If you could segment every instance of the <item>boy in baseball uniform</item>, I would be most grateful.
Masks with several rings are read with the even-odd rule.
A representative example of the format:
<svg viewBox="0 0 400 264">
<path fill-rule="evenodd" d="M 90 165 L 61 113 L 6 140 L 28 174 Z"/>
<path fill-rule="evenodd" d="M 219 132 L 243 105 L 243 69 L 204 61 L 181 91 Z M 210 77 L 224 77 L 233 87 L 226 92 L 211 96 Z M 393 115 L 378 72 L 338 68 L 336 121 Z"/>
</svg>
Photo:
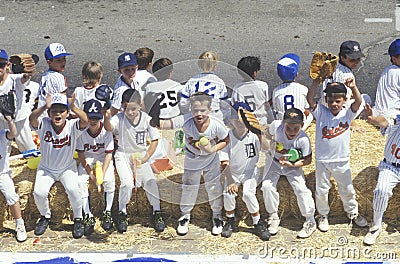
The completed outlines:
<svg viewBox="0 0 400 264">
<path fill-rule="evenodd" d="M 44 55 L 49 68 L 46 72 L 44 72 L 41 78 L 39 90 L 39 94 L 38 109 L 46 104 L 46 98 L 47 94 L 53 95 L 54 94 L 61 93 L 65 94 L 68 87 L 65 76 L 62 74 L 65 70 L 66 62 L 66 56 L 73 55 L 66 51 L 63 45 L 59 43 L 52 43 L 46 47 Z"/>
<path fill-rule="evenodd" d="M 277 186 L 280 176 L 285 176 L 292 187 L 297 199 L 297 203 L 301 213 L 306 219 L 301 230 L 298 234 L 298 238 L 308 238 L 316 229 L 316 223 L 314 218 L 315 206 L 311 191 L 307 188 L 302 167 L 310 164 L 312 160 L 312 152 L 310 139 L 302 129 L 304 122 L 304 114 L 300 109 L 294 108 L 290 108 L 284 112 L 283 120 L 275 120 L 269 126 L 266 132 L 267 138 L 272 138 L 282 146 L 275 152 L 271 166 L 265 173 L 262 184 L 263 197 L 266 210 L 269 214 L 268 225 L 268 229 L 272 236 L 278 233 L 280 221 L 278 214 L 279 200 L 279 194 L 277 191 Z M 292 152 L 289 150 L 294 150 L 298 153 L 302 153 L 298 157 L 291 159 L 284 155 Z"/>
<path fill-rule="evenodd" d="M 315 146 L 316 152 L 315 156 L 316 162 L 316 167 L 315 171 L 316 179 L 316 189 L 315 193 L 316 207 L 319 214 L 318 219 L 318 227 L 321 231 L 325 232 L 329 230 L 329 223 L 328 219 L 329 209 L 328 196 L 331 186 L 330 177 L 332 176 L 337 181 L 340 196 L 343 203 L 344 209 L 349 219 L 353 221 L 357 225 L 364 228 L 368 223 L 362 216 L 358 214 L 358 204 L 356 200 L 356 193 L 353 186 L 350 168 L 350 125 L 352 121 L 356 116 L 362 102 L 362 98 L 353 78 L 349 78 L 344 83 L 329 83 L 324 91 L 326 95 L 327 107 L 320 103 L 314 103 L 313 99 L 319 82 L 314 80 L 307 94 L 307 99 L 310 106 L 312 106 L 312 113 L 316 121 L 316 137 Z M 350 107 L 344 107 L 348 98 L 346 96 L 347 90 L 346 86 L 350 88 L 354 97 L 354 101 Z"/>
<path fill-rule="evenodd" d="M 119 212 L 116 221 L 116 225 L 118 232 L 123 233 L 127 231 L 127 205 L 131 198 L 133 189 L 137 190 L 138 187 L 142 186 L 153 209 L 154 230 L 161 232 L 166 228 L 162 217 L 160 205 L 160 197 L 157 183 L 149 162 L 150 157 L 153 155 L 157 147 L 160 136 L 158 129 L 150 126 L 150 117 L 144 112 L 139 109 L 142 101 L 139 91 L 132 89 L 127 89 L 122 96 L 122 105 L 124 110 L 116 115 L 110 120 L 110 113 L 107 109 L 104 119 L 104 126 L 107 131 L 111 131 L 119 137 L 117 149 L 114 156 L 116 168 L 121 182 L 119 192 Z M 151 142 L 148 147 L 145 139 L 150 138 Z"/>
<path fill-rule="evenodd" d="M 367 103 L 365 110 L 368 121 L 375 125 L 380 127 L 382 134 L 388 136 L 385 146 L 384 153 L 384 159 L 380 162 L 379 167 L 380 173 L 379 171 L 378 181 L 374 190 L 373 207 L 373 224 L 364 238 L 363 242 L 367 245 L 373 245 L 382 231 L 382 225 L 383 215 L 387 208 L 389 199 L 392 195 L 393 190 L 400 181 L 400 164 L 398 152 L 399 152 L 400 140 L 399 136 L 400 134 L 399 128 L 400 120 L 400 115 L 397 115 L 394 124 L 390 123 L 385 116 L 373 116 L 373 111 Z"/>
<path fill-rule="evenodd" d="M 126 52 L 121 54 L 118 58 L 118 71 L 120 75 L 114 88 L 113 93 L 112 103 L 110 112 L 112 116 L 116 115 L 121 109 L 122 105 L 122 96 L 124 92 L 128 89 L 133 89 L 139 91 L 140 95 L 143 97 L 142 90 L 138 89 L 138 82 L 134 80 L 135 78 L 138 67 L 138 64 L 135 55 L 131 53 Z"/>
<path fill-rule="evenodd" d="M 249 131 L 239 118 L 237 112 L 240 107 L 245 109 L 251 111 L 250 107 L 246 103 L 240 102 L 236 102 L 232 107 L 230 118 L 231 120 L 232 128 L 229 132 L 229 136 L 230 140 L 227 146 L 221 150 L 220 160 L 223 165 L 220 171 L 226 171 L 226 177 L 223 192 L 223 202 L 227 220 L 222 231 L 221 236 L 229 238 L 236 229 L 235 217 L 236 199 L 239 186 L 243 185 L 243 199 L 252 218 L 255 234 L 265 241 L 269 240 L 270 234 L 264 222 L 260 219 L 259 206 L 256 196 L 256 190 L 260 174 L 257 164 L 261 147 L 260 140 L 257 135 Z"/>
<path fill-rule="evenodd" d="M 299 109 L 303 112 L 305 117 L 304 124 L 302 128 L 304 130 L 312 123 L 313 117 L 309 110 L 309 106 L 306 98 L 308 90 L 307 87 L 295 81 L 298 75 L 298 69 L 300 65 L 300 59 L 298 55 L 292 53 L 288 53 L 281 57 L 277 65 L 277 71 L 278 75 L 282 81 L 280 85 L 274 88 L 272 96 L 273 105 L 276 115 L 276 119 L 282 120 L 284 115 L 285 111 L 291 108 L 295 108 Z"/>
<path fill-rule="evenodd" d="M 198 62 L 198 66 L 201 71 L 201 73 L 195 75 L 186 82 L 185 86 L 182 90 L 180 103 L 182 112 L 185 113 L 190 113 L 190 98 L 194 93 L 199 92 L 204 92 L 212 97 L 212 104 L 211 106 L 212 110 L 210 114 L 222 120 L 224 119 L 224 115 L 223 111 L 229 111 L 229 103 L 227 103 L 228 97 L 227 89 L 223 80 L 217 76 L 214 72 L 216 68 L 219 59 L 218 54 L 214 51 L 204 51 L 199 57 Z"/>
<path fill-rule="evenodd" d="M 31 126 L 35 129 L 39 136 L 41 144 L 40 143 L 41 159 L 36 174 L 34 189 L 34 195 L 35 203 L 41 216 L 36 225 L 34 232 L 36 236 L 42 235 L 45 231 L 50 222 L 51 215 L 48 196 L 51 187 L 56 181 L 60 181 L 63 185 L 68 196 L 73 211 L 74 223 L 72 234 L 74 238 L 81 238 L 84 234 L 84 228 L 82 214 L 82 196 L 79 188 L 77 164 L 73 158 L 77 143 L 78 138 L 83 134 L 84 130 L 88 123 L 88 120 L 85 112 L 75 106 L 74 101 L 74 93 L 68 101 L 66 94 L 51 94 L 46 95 L 46 103 L 32 112 L 29 118 Z M 70 110 L 77 114 L 77 119 L 67 120 Z M 49 115 L 45 117 L 41 116 L 46 110 Z"/>
<path fill-rule="evenodd" d="M 78 140 L 77 146 L 77 150 L 80 163 L 78 167 L 79 179 L 79 183 L 82 195 L 82 202 L 84 214 L 84 232 L 86 236 L 94 232 L 95 220 L 90 209 L 88 188 L 89 182 L 96 183 L 96 177 L 100 176 L 95 174 L 95 170 L 94 166 L 98 160 L 101 164 L 102 172 L 104 178 L 102 186 L 98 186 L 100 193 L 103 186 L 105 201 L 105 208 L 102 219 L 102 228 L 107 231 L 112 228 L 113 221 L 111 215 L 111 210 L 114 198 L 115 186 L 114 167 L 112 157 L 114 150 L 114 142 L 112 133 L 105 130 L 103 124 L 102 104 L 98 101 L 94 99 L 89 99 L 85 104 L 83 109 L 87 116 L 89 121 L 89 126 Z"/>
<path fill-rule="evenodd" d="M 16 99 L 14 124 L 17 128 L 17 134 L 15 138 L 18 148 L 21 152 L 37 148 L 37 147 L 33 140 L 28 118 L 33 107 L 34 101 L 37 95 L 38 91 L 37 83 L 30 81 L 31 77 L 31 74 L 27 74 L 22 72 L 11 74 L 7 71 L 11 65 L 9 58 L 5 50 L 0 50 L 0 94 L 14 93 Z M 8 121 L 2 116 L 0 116 L 0 129 L 8 129 Z"/>
<path fill-rule="evenodd" d="M 8 125 L 8 129 L 0 129 L 0 143 L 3 147 L 0 150 L 0 190 L 3 194 L 5 198 L 7 203 L 10 207 L 11 214 L 15 221 L 16 225 L 16 237 L 17 241 L 22 242 L 27 239 L 27 235 L 22 217 L 19 200 L 18 194 L 16 193 L 14 183 L 11 175 L 12 173 L 9 162 L 10 142 L 17 134 L 17 130 L 14 122 L 11 116 L 3 116 L 7 121 Z"/>
<path fill-rule="evenodd" d="M 245 102 L 249 105 L 259 121 L 261 125 L 265 125 L 271 123 L 275 119 L 271 108 L 272 100 L 272 90 L 268 87 L 267 83 L 256 79 L 258 74 L 260 70 L 261 60 L 257 57 L 252 56 L 248 56 L 240 59 L 237 66 L 238 73 L 242 76 L 243 80 L 235 85 L 232 89 L 232 104 L 236 102 Z"/>
<path fill-rule="evenodd" d="M 147 47 L 143 47 L 145 48 L 140 48 L 135 51 L 134 54 L 138 64 L 138 69 L 135 75 L 134 81 L 138 83 L 137 89 L 142 91 L 141 92 L 141 96 L 144 93 L 146 84 L 157 81 L 157 78 L 150 72 L 152 69 L 154 55 L 154 51 Z"/>
</svg>

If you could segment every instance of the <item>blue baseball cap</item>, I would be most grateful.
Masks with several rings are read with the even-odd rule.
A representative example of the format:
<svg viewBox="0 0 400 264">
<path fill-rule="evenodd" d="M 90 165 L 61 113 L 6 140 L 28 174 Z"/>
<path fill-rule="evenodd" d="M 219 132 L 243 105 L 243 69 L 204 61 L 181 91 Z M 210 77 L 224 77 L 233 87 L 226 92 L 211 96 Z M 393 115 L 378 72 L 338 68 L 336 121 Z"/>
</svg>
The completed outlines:
<svg viewBox="0 0 400 264">
<path fill-rule="evenodd" d="M 277 65 L 277 72 L 282 81 L 293 81 L 295 78 L 297 74 L 300 63 L 300 59 L 298 55 L 292 53 L 288 53 L 281 57 Z"/>
<path fill-rule="evenodd" d="M 118 69 L 120 69 L 129 66 L 136 66 L 138 65 L 137 62 L 135 55 L 132 53 L 124 52 L 126 53 L 122 53 L 118 58 Z"/>
<path fill-rule="evenodd" d="M 101 111 L 102 107 L 102 105 L 98 100 L 92 99 L 84 103 L 84 109 L 83 109 L 89 119 L 102 119 L 103 117 L 103 115 Z"/>
<path fill-rule="evenodd" d="M 73 55 L 71 54 L 66 52 L 66 51 L 63 45 L 59 43 L 51 43 L 50 45 L 46 47 L 44 55 L 45 55 L 46 60 L 48 60 L 62 57 L 70 55 Z"/>
<path fill-rule="evenodd" d="M 238 109 L 241 108 L 243 108 L 249 111 L 252 111 L 251 107 L 245 102 L 243 102 L 237 101 L 239 102 L 235 102 L 231 109 L 231 119 L 239 119 L 238 113 Z"/>
<path fill-rule="evenodd" d="M 4 59 L 9 60 L 9 58 L 7 52 L 4 50 L 0 49 L 0 58 Z"/>
<path fill-rule="evenodd" d="M 397 39 L 391 43 L 388 49 L 388 52 L 390 56 L 392 56 L 399 55 L 400 53 L 400 39 Z"/>
</svg>

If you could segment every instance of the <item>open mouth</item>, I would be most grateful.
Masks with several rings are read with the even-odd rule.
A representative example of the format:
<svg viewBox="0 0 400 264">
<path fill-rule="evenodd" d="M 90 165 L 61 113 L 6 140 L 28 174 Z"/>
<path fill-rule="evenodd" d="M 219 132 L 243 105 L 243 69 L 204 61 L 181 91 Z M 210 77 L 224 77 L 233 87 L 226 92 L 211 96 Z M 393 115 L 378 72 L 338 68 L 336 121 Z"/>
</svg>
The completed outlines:
<svg viewBox="0 0 400 264">
<path fill-rule="evenodd" d="M 57 122 L 59 122 L 63 119 L 60 117 L 56 117 L 55 120 Z"/>
</svg>

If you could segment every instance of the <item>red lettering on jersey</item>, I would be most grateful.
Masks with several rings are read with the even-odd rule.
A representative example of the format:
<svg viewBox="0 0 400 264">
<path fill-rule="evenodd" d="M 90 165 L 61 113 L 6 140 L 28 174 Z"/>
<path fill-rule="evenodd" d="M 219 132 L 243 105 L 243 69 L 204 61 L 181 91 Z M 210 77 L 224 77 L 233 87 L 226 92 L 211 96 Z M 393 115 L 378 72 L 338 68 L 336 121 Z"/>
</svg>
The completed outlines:
<svg viewBox="0 0 400 264">
<path fill-rule="evenodd" d="M 84 144 L 84 151 L 88 151 L 93 150 L 91 151 L 96 152 L 99 151 L 102 147 L 104 150 L 105 146 L 105 143 L 96 143 L 96 145 Z"/>
<path fill-rule="evenodd" d="M 348 122 L 344 123 L 340 122 L 338 126 L 337 127 L 333 127 L 329 129 L 326 126 L 322 128 L 322 138 L 325 138 L 330 139 L 338 136 L 345 132 L 349 127 L 349 126 Z"/>
<path fill-rule="evenodd" d="M 44 141 L 47 142 L 51 142 L 53 146 L 53 148 L 57 148 L 57 149 L 61 148 L 65 146 L 69 146 L 71 145 L 70 136 L 68 135 L 67 134 L 64 138 L 56 139 L 53 138 L 52 133 L 51 131 L 47 131 L 45 132 Z"/>
<path fill-rule="evenodd" d="M 397 144 L 392 144 L 391 149 L 391 153 L 393 156 L 395 152 L 397 147 Z"/>
</svg>

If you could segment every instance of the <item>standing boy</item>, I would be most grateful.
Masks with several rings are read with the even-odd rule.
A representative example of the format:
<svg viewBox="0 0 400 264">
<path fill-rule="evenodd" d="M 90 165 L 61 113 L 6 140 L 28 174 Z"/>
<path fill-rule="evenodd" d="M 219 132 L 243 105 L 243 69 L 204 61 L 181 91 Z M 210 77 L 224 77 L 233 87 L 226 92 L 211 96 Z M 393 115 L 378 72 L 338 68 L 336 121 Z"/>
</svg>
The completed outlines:
<svg viewBox="0 0 400 264">
<path fill-rule="evenodd" d="M 135 76 L 134 80 L 138 83 L 137 89 L 142 91 L 141 92 L 142 97 L 145 90 L 145 88 L 146 84 L 157 81 L 157 78 L 152 74 L 150 72 L 152 68 L 154 55 L 154 51 L 150 48 L 144 47 L 145 48 L 140 48 L 135 51 L 134 54 L 138 64 L 138 69 Z"/>
<path fill-rule="evenodd" d="M 281 175 L 285 176 L 292 187 L 297 199 L 297 203 L 301 213 L 306 219 L 301 230 L 297 236 L 301 238 L 308 238 L 316 229 L 316 223 L 314 217 L 315 209 L 314 202 L 311 191 L 307 188 L 302 167 L 310 164 L 312 160 L 312 152 L 310 140 L 305 132 L 301 130 L 304 124 L 304 114 L 300 109 L 294 108 L 289 108 L 284 113 L 283 120 L 276 120 L 271 123 L 266 133 L 268 138 L 272 138 L 283 147 L 275 152 L 272 163 L 270 167 L 263 178 L 262 189 L 265 207 L 267 212 L 269 213 L 268 228 L 271 235 L 275 235 L 279 229 L 280 220 L 278 215 L 279 199 L 279 194 L 277 190 L 278 181 Z M 295 157 L 286 157 L 285 154 L 297 155 L 294 153 L 302 153 Z"/>
<path fill-rule="evenodd" d="M 103 117 L 101 104 L 98 100 L 91 99 L 84 104 L 84 109 L 89 121 L 89 126 L 78 140 L 77 147 L 78 156 L 81 162 L 78 167 L 80 190 L 81 188 L 83 209 L 85 215 L 84 219 L 85 235 L 90 235 L 94 230 L 95 221 L 92 213 L 90 209 L 88 186 L 90 181 L 96 184 L 96 177 L 100 176 L 95 174 L 95 170 L 94 166 L 98 160 L 102 168 L 102 173 L 104 176 L 103 185 L 105 201 L 105 208 L 102 219 L 102 228 L 107 231 L 111 229 L 113 221 L 111 215 L 111 210 L 114 198 L 115 186 L 114 168 L 113 163 L 112 156 L 114 149 L 114 143 L 112 133 L 105 130 L 102 121 Z M 98 185 L 99 191 L 101 191 L 101 186 Z"/>
<path fill-rule="evenodd" d="M 127 231 L 127 205 L 131 198 L 133 189 L 137 190 L 138 187 L 143 187 L 153 210 L 154 229 L 160 233 L 166 228 L 162 217 L 160 205 L 160 196 L 156 180 L 150 165 L 149 160 L 156 150 L 160 136 L 158 129 L 150 126 L 150 117 L 144 112 L 140 110 L 142 100 L 139 91 L 132 89 L 126 89 L 122 96 L 122 105 L 124 110 L 116 115 L 110 121 L 110 114 L 107 109 L 104 119 L 104 126 L 107 131 L 111 131 L 119 137 L 118 143 L 118 147 L 114 155 L 116 168 L 120 179 L 119 200 L 119 212 L 116 221 L 116 225 L 118 232 L 123 233 Z M 147 148 L 146 138 L 150 138 L 151 142 Z"/>
<path fill-rule="evenodd" d="M 327 107 L 319 103 L 314 103 L 313 99 L 318 85 L 318 81 L 314 80 L 307 95 L 307 99 L 310 106 L 313 106 L 312 113 L 316 121 L 316 136 L 315 149 L 316 167 L 315 171 L 316 179 L 316 190 L 315 195 L 316 203 L 316 207 L 319 214 L 318 219 L 318 228 L 325 232 L 329 230 L 328 216 L 329 212 L 328 194 L 331 187 L 330 178 L 331 174 L 338 184 L 339 194 L 343 203 L 344 208 L 348 218 L 354 221 L 354 223 L 361 227 L 367 226 L 367 222 L 362 216 L 358 214 L 358 204 L 356 200 L 356 193 L 353 186 L 350 168 L 350 125 L 352 121 L 356 116 L 362 102 L 362 98 L 353 78 L 349 78 L 344 83 L 329 83 L 324 91 L 326 96 Z M 346 86 L 350 88 L 354 97 L 354 101 L 350 107 L 344 107 L 347 100 L 346 94 L 347 90 Z"/>
<path fill-rule="evenodd" d="M 82 215 L 82 200 L 78 182 L 78 174 L 76 162 L 73 158 L 78 138 L 82 135 L 83 131 L 88 124 L 88 120 L 85 112 L 75 106 L 74 101 L 74 93 L 72 98 L 68 100 L 66 94 L 52 94 L 54 95 L 47 94 L 45 104 L 33 111 L 29 118 L 30 124 L 38 133 L 40 140 L 41 159 L 36 174 L 36 178 L 34 186 L 34 196 L 35 202 L 41 216 L 36 225 L 34 234 L 38 236 L 43 234 L 50 222 L 51 215 L 48 196 L 51 187 L 56 181 L 60 181 L 63 185 L 70 201 L 73 210 L 74 224 L 72 233 L 74 238 L 79 238 L 83 236 L 84 230 Z M 70 110 L 77 115 L 78 119 L 67 120 Z M 44 117 L 39 117 L 47 110 L 48 116 Z"/>
</svg>

